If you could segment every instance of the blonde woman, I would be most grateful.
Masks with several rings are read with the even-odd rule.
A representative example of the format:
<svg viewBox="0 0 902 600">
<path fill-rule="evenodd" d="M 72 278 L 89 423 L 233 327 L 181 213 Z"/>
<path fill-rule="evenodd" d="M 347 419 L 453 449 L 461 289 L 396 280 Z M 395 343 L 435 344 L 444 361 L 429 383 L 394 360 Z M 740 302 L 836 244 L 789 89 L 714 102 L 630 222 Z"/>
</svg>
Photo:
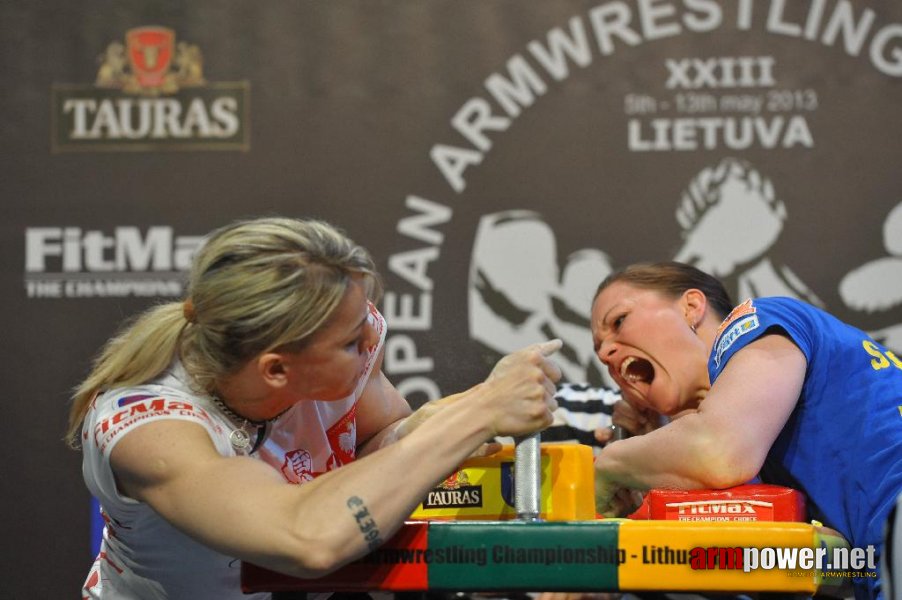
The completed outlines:
<svg viewBox="0 0 902 600">
<path fill-rule="evenodd" d="M 537 344 L 502 359 L 484 383 L 452 397 L 430 402 L 414 413 L 380 370 L 386 324 L 372 303 L 380 292 L 378 278 L 369 254 L 327 223 L 272 217 L 240 222 L 213 232 L 194 260 L 186 300 L 150 309 L 105 346 L 88 378 L 77 389 L 70 415 L 68 442 L 82 447 L 86 485 L 100 501 L 106 523 L 102 547 L 82 591 L 85 598 L 248 598 L 239 590 L 239 560 L 247 560 L 281 572 L 307 577 L 321 576 L 370 551 L 394 533 L 427 491 L 464 459 L 498 435 L 526 435 L 551 424 L 554 386 L 561 373 L 548 356 L 560 346 L 558 341 Z"/>
</svg>

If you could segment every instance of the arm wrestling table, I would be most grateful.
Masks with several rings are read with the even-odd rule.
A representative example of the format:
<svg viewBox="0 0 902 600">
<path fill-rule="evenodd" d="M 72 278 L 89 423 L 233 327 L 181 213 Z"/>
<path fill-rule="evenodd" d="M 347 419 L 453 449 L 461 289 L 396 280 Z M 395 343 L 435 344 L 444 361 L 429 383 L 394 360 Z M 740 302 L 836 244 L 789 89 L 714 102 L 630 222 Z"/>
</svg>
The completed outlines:
<svg viewBox="0 0 902 600">
<path fill-rule="evenodd" d="M 457 507 L 457 521 L 438 510 L 439 520 L 409 520 L 398 533 L 374 552 L 320 579 L 302 579 L 274 572 L 249 563 L 242 563 L 242 588 L 246 592 L 526 592 L 526 591 L 584 592 L 668 591 L 668 592 L 758 592 L 846 596 L 849 580 L 816 570 L 744 570 L 736 552 L 744 548 L 848 548 L 846 540 L 835 531 L 805 522 L 750 521 L 586 519 L 585 508 L 590 501 L 594 513 L 594 469 L 591 448 L 562 444 L 539 445 L 537 437 L 519 440 L 515 450 L 500 454 L 500 468 L 486 467 L 485 459 L 475 459 L 476 475 L 466 475 L 468 462 L 444 483 L 469 489 L 453 497 L 480 498 L 480 507 Z M 494 479 L 515 479 L 526 484 L 514 486 L 515 511 L 499 510 L 491 505 L 492 496 L 504 496 L 510 492 Z M 714 563 L 693 561 L 693 552 L 713 547 Z M 480 511 L 491 510 L 503 520 L 478 519 Z M 412 518 L 434 519 L 422 504 Z M 511 478 L 509 461 L 516 454 Z M 485 496 L 473 490 L 490 488 Z M 585 477 L 573 476 L 572 469 Z"/>
</svg>

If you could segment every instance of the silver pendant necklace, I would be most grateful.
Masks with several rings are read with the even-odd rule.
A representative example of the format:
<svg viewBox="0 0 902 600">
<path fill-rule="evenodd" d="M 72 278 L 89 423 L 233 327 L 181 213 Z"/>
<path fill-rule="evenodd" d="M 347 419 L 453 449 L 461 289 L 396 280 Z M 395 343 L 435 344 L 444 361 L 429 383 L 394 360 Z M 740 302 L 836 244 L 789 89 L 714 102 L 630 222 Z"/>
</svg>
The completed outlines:
<svg viewBox="0 0 902 600">
<path fill-rule="evenodd" d="M 288 409 L 280 413 L 271 419 L 261 420 L 255 420 L 247 418 L 239 414 L 227 406 L 221 399 L 214 395 L 210 395 L 210 397 L 217 406 L 229 419 L 232 423 L 238 426 L 230 432 L 229 437 L 230 444 L 236 451 L 252 453 L 258 449 L 265 437 L 270 424 L 283 415 Z M 252 448 L 250 436 L 247 430 L 248 426 L 252 426 L 256 428 L 256 437 Z"/>
<path fill-rule="evenodd" d="M 233 448 L 239 451 L 246 451 L 251 446 L 249 434 L 244 430 L 242 424 L 242 428 L 232 430 L 229 436 L 229 440 Z"/>
</svg>

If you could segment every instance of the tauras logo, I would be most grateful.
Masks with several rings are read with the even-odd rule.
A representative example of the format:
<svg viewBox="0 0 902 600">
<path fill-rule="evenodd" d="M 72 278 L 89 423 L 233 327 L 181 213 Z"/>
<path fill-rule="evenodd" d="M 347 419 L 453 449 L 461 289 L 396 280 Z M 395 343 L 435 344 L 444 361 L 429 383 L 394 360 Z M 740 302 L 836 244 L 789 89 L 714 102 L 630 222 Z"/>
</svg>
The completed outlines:
<svg viewBox="0 0 902 600">
<path fill-rule="evenodd" d="M 133 226 L 121 226 L 108 233 L 98 230 L 86 230 L 76 227 L 28 227 L 25 233 L 25 287 L 29 297 L 160 296 L 181 296 L 186 272 L 190 267 L 193 254 L 204 239 L 200 236 L 176 235 L 171 226 L 150 226 L 145 231 Z"/>
<path fill-rule="evenodd" d="M 437 487 L 430 491 L 423 503 L 423 509 L 482 507 L 482 487 L 478 485 L 470 485 L 469 477 L 466 471 L 456 471 L 450 475 Z"/>
<path fill-rule="evenodd" d="M 248 86 L 247 82 L 209 83 L 203 76 L 203 56 L 197 46 L 176 39 L 175 31 L 167 28 L 150 26 L 131 29 L 126 34 L 126 43 L 111 42 L 99 59 L 100 64 L 94 86 L 57 84 L 53 86 L 53 122 L 51 143 L 53 151 L 96 150 L 195 150 L 201 149 L 247 150 L 249 137 L 247 128 Z"/>
<path fill-rule="evenodd" d="M 462 486 L 456 489 L 435 489 L 429 492 L 423 503 L 424 509 L 447 508 L 455 508 L 478 507 L 482 507 L 482 491 L 481 486 Z"/>
</svg>

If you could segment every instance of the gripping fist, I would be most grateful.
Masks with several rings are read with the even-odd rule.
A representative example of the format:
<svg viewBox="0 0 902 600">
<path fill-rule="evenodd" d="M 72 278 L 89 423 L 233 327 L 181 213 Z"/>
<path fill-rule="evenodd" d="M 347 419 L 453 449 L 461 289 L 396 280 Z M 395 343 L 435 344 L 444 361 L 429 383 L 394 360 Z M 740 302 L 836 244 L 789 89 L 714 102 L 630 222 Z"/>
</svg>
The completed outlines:
<svg viewBox="0 0 902 600">
<path fill-rule="evenodd" d="M 483 385 L 485 410 L 489 411 L 494 436 L 517 436 L 529 434 L 543 429 L 552 423 L 552 412 L 558 407 L 554 395 L 557 381 L 561 378 L 561 370 L 549 356 L 561 348 L 561 341 L 557 339 L 531 345 L 504 357 L 496 365 Z"/>
<path fill-rule="evenodd" d="M 652 411 L 640 409 L 622 399 L 615 402 L 612 418 L 613 425 L 619 427 L 626 436 L 642 435 L 656 429 L 660 423 L 660 416 Z M 601 427 L 594 432 L 596 440 L 603 444 L 613 440 L 614 432 L 613 427 Z"/>
</svg>

